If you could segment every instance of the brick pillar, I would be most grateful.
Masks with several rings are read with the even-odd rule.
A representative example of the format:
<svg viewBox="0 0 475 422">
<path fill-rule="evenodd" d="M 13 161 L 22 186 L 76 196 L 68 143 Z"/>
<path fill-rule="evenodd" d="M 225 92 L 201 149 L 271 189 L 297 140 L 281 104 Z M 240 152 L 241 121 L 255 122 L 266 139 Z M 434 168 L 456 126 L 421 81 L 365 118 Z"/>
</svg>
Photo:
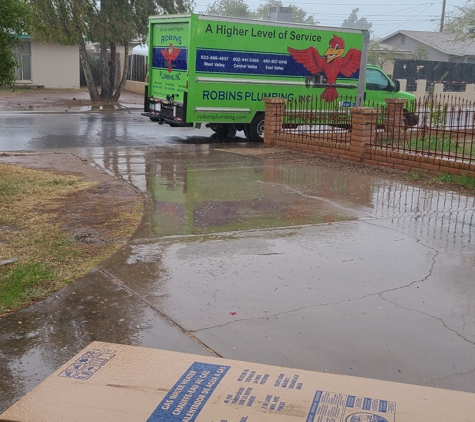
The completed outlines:
<svg viewBox="0 0 475 422">
<path fill-rule="evenodd" d="M 357 161 L 363 161 L 364 157 L 364 150 L 365 146 L 376 139 L 376 126 L 378 113 L 377 109 L 366 107 L 351 107 L 352 123 L 352 127 L 350 143 L 350 155 Z"/>
<path fill-rule="evenodd" d="M 274 136 L 276 132 L 280 132 L 282 129 L 283 120 L 283 116 L 285 109 L 285 99 L 281 98 L 264 98 L 263 100 L 265 104 L 265 111 L 264 134 L 264 146 L 274 146 Z"/>
<path fill-rule="evenodd" d="M 403 109 L 408 100 L 404 99 L 386 98 L 387 113 L 385 125 L 385 132 L 384 137 L 387 142 L 391 142 L 395 141 L 397 142 L 400 138 L 401 133 L 404 129 L 404 116 Z"/>
</svg>

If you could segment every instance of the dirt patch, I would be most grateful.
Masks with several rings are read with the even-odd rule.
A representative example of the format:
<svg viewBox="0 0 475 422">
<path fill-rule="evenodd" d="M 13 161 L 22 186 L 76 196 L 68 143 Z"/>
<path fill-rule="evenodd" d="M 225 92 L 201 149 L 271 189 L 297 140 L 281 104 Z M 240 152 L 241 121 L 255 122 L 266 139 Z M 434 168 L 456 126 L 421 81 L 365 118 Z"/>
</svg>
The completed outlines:
<svg viewBox="0 0 475 422">
<path fill-rule="evenodd" d="M 14 91 L 6 90 L 0 90 L 0 111 L 43 111 L 46 109 L 64 110 L 63 111 L 76 109 L 98 107 L 102 104 L 91 102 L 87 89 L 75 90 L 60 90 L 38 89 L 18 89 Z M 143 96 L 132 92 L 123 91 L 119 100 L 119 104 L 127 104 L 142 107 L 143 103 Z"/>
<path fill-rule="evenodd" d="M 57 208 L 64 228 L 84 238 L 84 233 L 90 232 L 92 237 L 107 239 L 114 232 L 130 231 L 130 227 L 123 227 L 125 222 L 118 221 L 116 216 L 123 212 L 127 212 L 130 208 L 142 203 L 141 197 L 127 184 L 107 174 L 101 170 L 91 165 L 86 161 L 72 154 L 53 153 L 55 154 L 0 154 L 0 164 L 12 164 L 28 168 L 64 174 L 79 176 L 90 182 L 96 182 L 95 187 L 70 195 L 59 204 Z"/>
</svg>

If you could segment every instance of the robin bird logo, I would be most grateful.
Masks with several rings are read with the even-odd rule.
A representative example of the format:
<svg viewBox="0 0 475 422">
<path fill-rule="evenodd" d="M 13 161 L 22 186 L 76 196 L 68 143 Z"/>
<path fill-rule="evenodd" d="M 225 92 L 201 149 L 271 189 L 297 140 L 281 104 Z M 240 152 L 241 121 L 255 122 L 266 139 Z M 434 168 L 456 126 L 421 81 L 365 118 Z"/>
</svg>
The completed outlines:
<svg viewBox="0 0 475 422">
<path fill-rule="evenodd" d="M 354 73 L 360 69 L 361 51 L 351 47 L 345 55 L 345 45 L 343 39 L 335 35 L 329 42 L 329 47 L 322 57 L 313 46 L 303 50 L 297 50 L 290 47 L 287 48 L 290 54 L 296 62 L 301 64 L 313 74 L 324 73 L 327 78 L 327 84 L 334 84 L 339 74 L 349 77 Z M 335 87 L 329 87 L 324 90 L 321 97 L 328 102 L 332 102 L 338 98 L 338 93 Z"/>
<path fill-rule="evenodd" d="M 175 61 L 179 54 L 181 50 L 174 47 L 172 43 L 170 43 L 169 47 L 170 48 L 161 50 L 161 53 L 165 60 L 168 66 L 168 72 L 171 73 L 172 71 L 172 65 L 173 61 Z"/>
</svg>

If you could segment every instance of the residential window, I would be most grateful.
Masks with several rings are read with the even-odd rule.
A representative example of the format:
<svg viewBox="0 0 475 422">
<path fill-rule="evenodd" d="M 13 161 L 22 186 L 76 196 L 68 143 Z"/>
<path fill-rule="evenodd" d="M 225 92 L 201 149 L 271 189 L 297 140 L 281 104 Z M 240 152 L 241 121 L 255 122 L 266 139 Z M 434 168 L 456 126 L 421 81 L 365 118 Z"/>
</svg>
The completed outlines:
<svg viewBox="0 0 475 422">
<path fill-rule="evenodd" d="M 406 41 L 406 35 L 402 34 L 400 36 L 401 45 L 405 45 Z"/>
<path fill-rule="evenodd" d="M 17 81 L 31 81 L 31 41 L 22 41 L 20 46 L 16 50 L 15 54 L 19 62 L 19 66 L 15 69 L 15 77 Z"/>
</svg>

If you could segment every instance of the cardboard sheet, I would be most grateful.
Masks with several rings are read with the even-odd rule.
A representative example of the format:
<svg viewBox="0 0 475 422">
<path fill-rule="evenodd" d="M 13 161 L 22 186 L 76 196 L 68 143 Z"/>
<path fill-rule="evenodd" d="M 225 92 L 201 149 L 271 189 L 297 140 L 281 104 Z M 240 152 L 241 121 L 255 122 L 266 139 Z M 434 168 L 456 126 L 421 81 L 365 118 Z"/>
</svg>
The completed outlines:
<svg viewBox="0 0 475 422">
<path fill-rule="evenodd" d="M 98 342 L 93 342 L 0 416 L 1 421 L 55 422 L 76 421 L 207 422 L 265 422 L 269 421 L 342 422 L 387 422 L 444 421 L 475 422 L 475 394 L 403 384 L 370 379 L 315 372 L 152 349 Z"/>
</svg>

